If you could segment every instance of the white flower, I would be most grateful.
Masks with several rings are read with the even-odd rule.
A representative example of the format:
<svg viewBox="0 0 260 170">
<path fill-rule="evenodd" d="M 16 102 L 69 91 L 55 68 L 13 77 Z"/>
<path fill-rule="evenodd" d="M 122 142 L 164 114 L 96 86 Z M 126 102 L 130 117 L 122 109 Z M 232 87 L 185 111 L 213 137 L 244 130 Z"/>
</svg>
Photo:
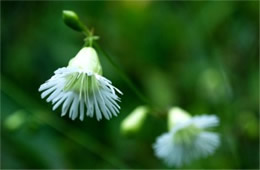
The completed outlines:
<svg viewBox="0 0 260 170">
<path fill-rule="evenodd" d="M 175 122 L 175 124 L 168 133 L 165 133 L 158 137 L 153 147 L 155 151 L 155 155 L 159 158 L 163 159 L 166 164 L 170 166 L 174 166 L 179 167 L 185 164 L 189 164 L 193 160 L 197 159 L 201 157 L 206 157 L 214 153 L 214 152 L 220 143 L 219 135 L 213 132 L 209 132 L 207 128 L 214 127 L 218 125 L 219 121 L 217 117 L 213 115 L 200 115 L 202 116 L 186 117 L 185 119 L 181 118 L 182 121 L 178 122 Z"/>
<path fill-rule="evenodd" d="M 112 85 L 111 81 L 102 76 L 102 70 L 96 51 L 91 47 L 83 47 L 80 51 L 69 63 L 68 67 L 59 68 L 49 80 L 40 86 L 39 91 L 42 91 L 41 97 L 44 98 L 48 96 L 47 102 L 52 102 L 53 106 L 53 111 L 61 105 L 62 105 L 62 111 L 61 115 L 63 116 L 69 113 L 69 117 L 74 121 L 78 116 L 80 120 L 83 120 L 85 115 L 92 117 L 96 115 L 97 120 L 101 120 L 103 115 L 106 119 L 110 119 L 113 115 L 116 116 L 119 112 L 120 107 L 117 103 L 121 99 L 117 96 L 116 92 L 122 94 L 119 90 Z"/>
</svg>

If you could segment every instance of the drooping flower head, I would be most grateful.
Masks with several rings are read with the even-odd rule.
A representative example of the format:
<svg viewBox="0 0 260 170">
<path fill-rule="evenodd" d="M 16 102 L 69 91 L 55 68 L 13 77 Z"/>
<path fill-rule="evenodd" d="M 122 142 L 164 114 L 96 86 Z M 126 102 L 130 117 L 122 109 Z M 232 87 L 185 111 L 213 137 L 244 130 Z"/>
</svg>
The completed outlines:
<svg viewBox="0 0 260 170">
<path fill-rule="evenodd" d="M 52 102 L 53 106 L 53 111 L 61 105 L 62 105 L 62 111 L 61 115 L 63 116 L 68 113 L 70 118 L 73 120 L 79 117 L 80 120 L 83 120 L 85 115 L 92 117 L 96 115 L 97 120 L 102 119 L 103 115 L 106 119 L 110 119 L 112 116 L 116 116 L 119 112 L 120 106 L 116 103 L 120 101 L 120 99 L 115 92 L 122 94 L 123 93 L 112 85 L 111 81 L 102 76 L 102 68 L 100 64 L 98 56 L 94 48 L 90 47 L 83 47 L 75 57 L 71 59 L 67 67 L 60 68 L 54 72 L 54 75 L 50 79 L 40 86 L 39 91 L 42 91 L 41 97 L 43 98 L 47 97 L 47 102 Z"/>
<path fill-rule="evenodd" d="M 159 158 L 163 159 L 166 164 L 170 166 L 174 166 L 179 167 L 185 164 L 188 164 L 192 161 L 197 159 L 201 157 L 206 157 L 214 153 L 216 149 L 220 143 L 219 135 L 214 132 L 210 132 L 209 129 L 218 125 L 219 121 L 216 115 L 203 115 L 191 117 L 188 113 L 181 109 L 175 107 L 170 110 L 168 120 L 170 131 L 167 133 L 165 133 L 158 137 L 153 147 L 155 151 L 155 155 Z"/>
</svg>

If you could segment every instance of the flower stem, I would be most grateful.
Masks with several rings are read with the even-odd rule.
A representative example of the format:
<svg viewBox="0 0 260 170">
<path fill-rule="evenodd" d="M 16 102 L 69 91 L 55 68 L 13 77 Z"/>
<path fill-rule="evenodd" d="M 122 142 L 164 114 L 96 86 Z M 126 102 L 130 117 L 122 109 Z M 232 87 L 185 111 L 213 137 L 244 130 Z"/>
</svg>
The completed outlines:
<svg viewBox="0 0 260 170">
<path fill-rule="evenodd" d="M 146 104 L 151 105 L 152 105 L 150 101 L 140 92 L 132 82 L 122 70 L 112 59 L 109 54 L 96 43 L 94 43 L 94 45 L 97 49 L 98 51 L 102 52 L 102 53 L 107 59 L 116 70 L 124 81 L 125 81 L 132 90 L 139 98 L 141 100 Z"/>
<path fill-rule="evenodd" d="M 100 47 L 98 43 L 93 42 L 93 40 L 95 40 L 98 38 L 94 38 L 97 36 L 94 36 L 92 31 L 89 30 L 87 26 L 85 26 L 84 29 L 84 35 L 88 35 L 87 36 L 85 40 L 87 40 L 89 39 L 89 43 L 86 41 L 86 44 L 89 44 L 91 46 L 92 46 L 92 42 L 97 49 L 99 51 L 104 55 L 113 67 L 114 67 L 121 77 L 128 85 L 139 98 L 141 100 L 146 104 L 151 105 L 152 105 L 152 102 L 149 101 L 135 86 L 132 82 L 126 75 L 118 65 L 114 62 L 110 56 L 105 50 Z"/>
</svg>

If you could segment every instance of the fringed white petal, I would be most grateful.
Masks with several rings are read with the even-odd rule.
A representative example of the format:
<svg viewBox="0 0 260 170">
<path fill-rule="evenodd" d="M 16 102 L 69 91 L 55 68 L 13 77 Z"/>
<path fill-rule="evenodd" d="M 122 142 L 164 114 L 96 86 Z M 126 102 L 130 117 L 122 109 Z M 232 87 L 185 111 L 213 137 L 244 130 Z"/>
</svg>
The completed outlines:
<svg viewBox="0 0 260 170">
<path fill-rule="evenodd" d="M 78 117 L 82 122 L 85 115 L 91 117 L 96 116 L 97 120 L 100 120 L 104 117 L 109 120 L 113 115 L 116 116 L 119 112 L 120 107 L 117 103 L 120 99 L 115 92 L 121 94 L 123 93 L 112 85 L 111 81 L 105 78 L 100 75 L 92 73 L 87 70 L 80 70 L 76 68 L 70 67 L 65 67 L 59 69 L 55 71 L 53 76 L 45 83 L 40 86 L 39 91 L 42 91 L 41 97 L 43 98 L 47 97 L 47 102 L 52 102 L 53 106 L 53 110 L 57 109 L 58 107 L 62 105 L 62 111 L 61 115 L 64 116 L 68 113 L 70 118 L 74 120 Z M 77 84 L 81 87 L 73 87 Z M 69 75 L 72 78 L 68 79 Z"/>
<path fill-rule="evenodd" d="M 218 126 L 219 122 L 219 120 L 217 116 L 213 115 L 203 115 L 199 116 L 194 116 L 193 121 L 196 126 L 202 128 L 207 128 L 214 127 Z"/>
<path fill-rule="evenodd" d="M 185 164 L 189 164 L 192 161 L 197 159 L 201 157 L 206 157 L 214 153 L 216 149 L 220 144 L 220 136 L 216 133 L 207 131 L 205 128 L 212 127 L 216 126 L 219 122 L 217 116 L 210 116 L 205 115 L 201 116 L 197 116 L 185 122 L 180 123 L 173 127 L 171 131 L 167 133 L 165 133 L 158 137 L 153 147 L 155 151 L 155 154 L 158 158 L 163 159 L 166 164 L 170 166 L 174 166 L 179 167 Z M 186 128 L 190 128 L 191 125 L 195 125 L 197 127 L 201 130 L 194 136 L 192 141 L 188 141 L 182 140 L 182 142 L 176 142 L 175 138 L 177 133 L 181 130 Z"/>
</svg>

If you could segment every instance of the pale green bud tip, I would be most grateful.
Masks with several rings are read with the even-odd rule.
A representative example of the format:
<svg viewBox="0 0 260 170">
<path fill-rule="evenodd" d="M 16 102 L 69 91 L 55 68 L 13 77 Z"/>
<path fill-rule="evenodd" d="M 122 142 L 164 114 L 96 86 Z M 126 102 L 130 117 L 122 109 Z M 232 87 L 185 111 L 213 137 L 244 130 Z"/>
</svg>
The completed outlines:
<svg viewBox="0 0 260 170">
<path fill-rule="evenodd" d="M 77 15 L 74 11 L 67 10 L 63 10 L 63 20 L 66 25 L 75 30 L 80 32 L 84 31 L 84 27 L 81 23 L 78 16 Z"/>
<path fill-rule="evenodd" d="M 144 106 L 139 106 L 134 110 L 125 118 L 121 124 L 121 133 L 125 135 L 135 134 L 136 133 L 140 130 L 149 111 L 148 107 Z"/>
<path fill-rule="evenodd" d="M 180 123 L 188 120 L 191 119 L 191 115 L 190 117 L 189 113 L 182 109 L 178 107 L 174 107 L 170 109 L 168 115 L 168 126 L 169 130 L 173 128 L 177 123 Z"/>
<path fill-rule="evenodd" d="M 18 128 L 25 122 L 26 114 L 23 110 L 18 110 L 20 111 L 17 111 L 12 114 L 5 119 L 4 124 L 5 127 L 10 130 L 14 130 Z"/>
<path fill-rule="evenodd" d="M 98 56 L 94 48 L 90 47 L 85 47 L 81 49 L 75 57 L 70 60 L 69 65 L 69 66 L 74 67 L 76 67 L 80 69 L 89 71 L 93 73 L 102 74 L 102 68 L 100 63 L 99 60 Z"/>
</svg>

